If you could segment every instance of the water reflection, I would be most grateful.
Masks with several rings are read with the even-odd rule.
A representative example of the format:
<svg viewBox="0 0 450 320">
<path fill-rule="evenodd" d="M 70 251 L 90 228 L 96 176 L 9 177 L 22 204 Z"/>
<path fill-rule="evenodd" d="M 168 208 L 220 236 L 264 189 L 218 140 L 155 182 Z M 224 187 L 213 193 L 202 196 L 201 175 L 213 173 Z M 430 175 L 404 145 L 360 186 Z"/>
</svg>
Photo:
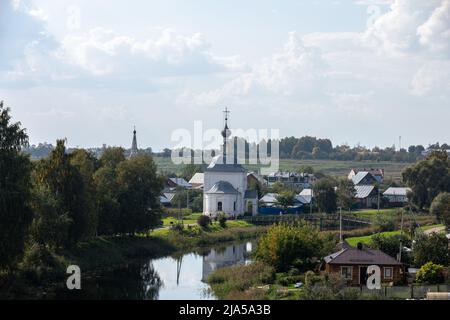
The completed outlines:
<svg viewBox="0 0 450 320">
<path fill-rule="evenodd" d="M 233 245 L 218 249 L 212 249 L 209 254 L 203 257 L 203 264 L 202 281 L 207 281 L 208 276 L 214 271 L 219 268 L 235 265 L 241 265 L 247 263 L 249 255 L 252 249 L 252 244 L 250 242 L 246 243 Z"/>
<path fill-rule="evenodd" d="M 99 274 L 82 279 L 82 286 L 81 290 L 68 290 L 65 286 L 61 286 L 53 291 L 46 295 L 46 299 L 119 299 L 142 300 L 155 300 L 159 298 L 159 291 L 163 284 L 163 282 L 154 267 L 153 263 L 151 261 L 143 263 L 134 263 L 124 267 L 111 271 L 103 271 Z"/>
<path fill-rule="evenodd" d="M 138 261 L 113 271 L 103 271 L 94 276 L 82 279 L 82 290 L 68 290 L 63 285 L 45 296 L 49 299 L 122 299 L 145 300 L 181 300 L 188 299 L 195 300 L 216 299 L 210 292 L 206 281 L 209 274 L 218 268 L 234 265 L 247 263 L 252 249 L 252 243 L 248 242 L 219 247 L 215 247 L 200 254 L 192 253 L 158 259 Z"/>
</svg>

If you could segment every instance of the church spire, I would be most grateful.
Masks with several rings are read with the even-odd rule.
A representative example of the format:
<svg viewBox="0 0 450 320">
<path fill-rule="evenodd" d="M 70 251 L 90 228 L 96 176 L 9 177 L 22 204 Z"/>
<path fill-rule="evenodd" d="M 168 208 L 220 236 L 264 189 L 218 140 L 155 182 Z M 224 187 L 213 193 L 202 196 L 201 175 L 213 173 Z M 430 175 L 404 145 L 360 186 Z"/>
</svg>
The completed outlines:
<svg viewBox="0 0 450 320">
<path fill-rule="evenodd" d="M 133 136 L 132 145 L 131 147 L 130 158 L 132 158 L 138 155 L 137 139 L 136 136 L 136 128 L 134 125 Z"/>
<path fill-rule="evenodd" d="M 231 131 L 229 130 L 227 122 L 230 111 L 229 112 L 227 108 L 225 108 L 224 112 L 223 110 L 224 116 L 224 122 L 225 120 L 224 128 L 221 133 L 223 138 L 223 163 L 226 164 L 226 154 L 227 140 L 230 135 L 231 135 Z"/>
</svg>

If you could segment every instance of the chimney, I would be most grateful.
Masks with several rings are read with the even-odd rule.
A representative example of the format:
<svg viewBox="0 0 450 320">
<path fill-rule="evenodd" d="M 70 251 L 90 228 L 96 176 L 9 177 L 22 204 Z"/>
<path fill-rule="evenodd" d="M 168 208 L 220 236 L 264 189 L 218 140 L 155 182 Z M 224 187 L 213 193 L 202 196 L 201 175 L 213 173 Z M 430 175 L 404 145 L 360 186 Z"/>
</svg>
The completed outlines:
<svg viewBox="0 0 450 320">
<path fill-rule="evenodd" d="M 360 242 L 357 243 L 357 248 L 358 250 L 362 250 L 363 248 L 363 244 Z"/>
</svg>

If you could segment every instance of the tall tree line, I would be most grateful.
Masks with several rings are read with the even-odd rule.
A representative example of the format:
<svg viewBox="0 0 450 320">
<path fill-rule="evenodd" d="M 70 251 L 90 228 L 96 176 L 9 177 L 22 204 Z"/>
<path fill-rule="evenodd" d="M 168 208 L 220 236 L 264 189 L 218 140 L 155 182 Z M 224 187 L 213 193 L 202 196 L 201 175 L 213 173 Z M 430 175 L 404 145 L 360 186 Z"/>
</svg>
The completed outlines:
<svg viewBox="0 0 450 320">
<path fill-rule="evenodd" d="M 70 248 L 82 241 L 88 240 L 98 235 L 133 235 L 139 232 L 145 232 L 159 224 L 160 218 L 160 209 L 159 196 L 163 186 L 163 179 L 156 174 L 156 166 L 151 156 L 143 154 L 131 159 L 124 158 L 125 150 L 121 148 L 108 148 L 98 160 L 91 152 L 81 149 L 75 150 L 69 154 L 64 140 L 58 140 L 55 147 L 46 158 L 33 162 L 23 149 L 28 146 L 28 135 L 19 122 L 13 123 L 11 117 L 9 108 L 4 108 L 1 102 L 0 110 L 0 270 L 12 270 L 20 260 L 27 245 L 34 244 L 52 249 Z"/>
</svg>

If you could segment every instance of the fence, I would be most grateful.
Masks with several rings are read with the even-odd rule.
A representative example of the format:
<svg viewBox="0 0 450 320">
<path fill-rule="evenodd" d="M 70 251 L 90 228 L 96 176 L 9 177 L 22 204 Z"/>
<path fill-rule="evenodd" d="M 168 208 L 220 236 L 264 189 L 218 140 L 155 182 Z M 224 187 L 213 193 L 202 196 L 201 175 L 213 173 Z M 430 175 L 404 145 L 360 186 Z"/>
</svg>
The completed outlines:
<svg viewBox="0 0 450 320">
<path fill-rule="evenodd" d="M 339 230 L 339 215 L 329 214 L 284 214 L 282 215 L 259 215 L 247 217 L 243 219 L 257 225 L 270 225 L 276 223 L 294 223 L 300 220 L 304 220 L 308 221 L 322 230 Z M 349 230 L 369 226 L 371 223 L 370 219 L 359 218 L 343 215 L 342 220 L 343 230 Z"/>
<path fill-rule="evenodd" d="M 414 284 L 407 286 L 394 286 L 390 287 L 386 286 L 379 290 L 370 290 L 366 287 L 361 287 L 361 292 L 363 296 L 380 296 L 381 298 L 394 299 L 425 299 L 428 292 L 450 292 L 450 285 L 440 284 L 442 285 L 423 285 Z"/>
</svg>

